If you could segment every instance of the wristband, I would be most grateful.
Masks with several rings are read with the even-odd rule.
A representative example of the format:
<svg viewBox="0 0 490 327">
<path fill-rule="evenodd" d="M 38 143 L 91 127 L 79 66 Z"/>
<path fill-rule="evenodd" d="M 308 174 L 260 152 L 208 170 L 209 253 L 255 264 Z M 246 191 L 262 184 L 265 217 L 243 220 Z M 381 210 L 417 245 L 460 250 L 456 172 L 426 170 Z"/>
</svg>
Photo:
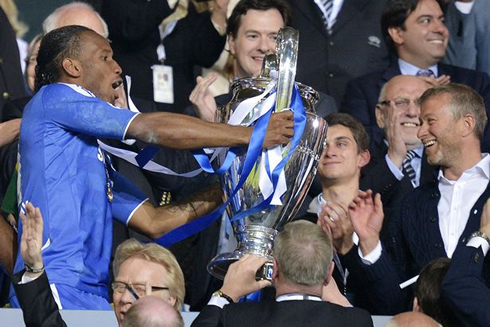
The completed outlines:
<svg viewBox="0 0 490 327">
<path fill-rule="evenodd" d="M 474 232 L 471 236 L 471 238 L 475 237 L 479 237 L 483 238 L 490 246 L 490 239 L 486 234 L 481 231 L 478 231 Z"/>
<path fill-rule="evenodd" d="M 45 268 L 43 263 L 43 266 L 40 268 L 31 268 L 30 266 L 25 263 L 25 268 L 26 272 L 33 273 L 42 273 L 44 270 Z"/>
</svg>

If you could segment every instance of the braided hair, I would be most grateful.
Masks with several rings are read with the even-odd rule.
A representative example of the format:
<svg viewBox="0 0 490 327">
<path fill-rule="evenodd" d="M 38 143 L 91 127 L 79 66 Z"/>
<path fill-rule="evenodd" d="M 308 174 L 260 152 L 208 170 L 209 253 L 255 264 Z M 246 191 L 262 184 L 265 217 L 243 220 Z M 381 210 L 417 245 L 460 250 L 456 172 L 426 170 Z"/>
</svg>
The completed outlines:
<svg viewBox="0 0 490 327">
<path fill-rule="evenodd" d="M 62 67 L 63 60 L 66 58 L 78 58 L 82 47 L 82 39 L 81 34 L 91 30 L 85 27 L 76 25 L 71 25 L 56 29 L 46 34 L 42 39 L 37 58 L 35 85 L 35 90 L 38 91 L 42 86 L 54 83 L 60 79 L 63 68 Z"/>
</svg>

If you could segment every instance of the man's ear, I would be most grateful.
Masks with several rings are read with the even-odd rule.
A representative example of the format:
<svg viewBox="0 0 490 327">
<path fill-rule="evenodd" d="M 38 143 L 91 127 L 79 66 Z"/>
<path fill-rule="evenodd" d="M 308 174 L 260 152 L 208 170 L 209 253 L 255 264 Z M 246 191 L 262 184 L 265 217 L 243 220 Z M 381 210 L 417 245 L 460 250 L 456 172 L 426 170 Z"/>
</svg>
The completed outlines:
<svg viewBox="0 0 490 327">
<path fill-rule="evenodd" d="M 277 262 L 275 258 L 273 258 L 273 266 L 272 279 L 273 283 L 275 281 L 279 274 L 279 268 Z"/>
<path fill-rule="evenodd" d="M 423 312 L 420 306 L 419 306 L 417 297 L 414 297 L 413 302 L 413 306 L 412 311 L 417 312 Z"/>
<path fill-rule="evenodd" d="M 375 110 L 375 112 L 376 122 L 379 128 L 384 129 L 385 127 L 385 119 L 383 110 L 380 104 L 377 104 Z"/>
<path fill-rule="evenodd" d="M 462 117 L 463 121 L 463 137 L 467 137 L 469 135 L 473 134 L 474 132 L 475 127 L 476 123 L 475 117 L 472 115 L 468 114 Z"/>
<path fill-rule="evenodd" d="M 393 42 L 397 45 L 401 45 L 404 43 L 404 39 L 402 33 L 403 31 L 401 27 L 389 27 L 388 30 L 388 32 Z"/>
<path fill-rule="evenodd" d="M 326 286 L 330 281 L 332 277 L 333 271 L 335 267 L 335 262 L 332 260 L 331 264 L 328 271 L 327 276 L 325 278 L 323 285 Z"/>
<path fill-rule="evenodd" d="M 365 166 L 369 163 L 371 157 L 370 154 L 369 150 L 364 150 L 364 151 L 360 153 L 359 168 L 361 168 Z"/>
<path fill-rule="evenodd" d="M 235 57 L 236 52 L 235 49 L 235 38 L 230 34 L 228 39 L 229 49 L 231 54 Z"/>
<path fill-rule="evenodd" d="M 62 63 L 62 66 L 65 73 L 69 76 L 73 78 L 77 78 L 81 76 L 81 70 L 82 70 L 80 62 L 77 60 L 69 58 L 65 58 Z"/>
</svg>

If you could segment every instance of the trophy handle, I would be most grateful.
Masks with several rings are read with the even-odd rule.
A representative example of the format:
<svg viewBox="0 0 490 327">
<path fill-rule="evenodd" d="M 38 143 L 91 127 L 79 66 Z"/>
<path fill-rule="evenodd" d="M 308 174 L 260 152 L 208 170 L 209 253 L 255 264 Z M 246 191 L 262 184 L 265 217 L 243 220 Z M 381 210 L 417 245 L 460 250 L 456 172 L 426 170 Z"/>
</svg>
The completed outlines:
<svg viewBox="0 0 490 327">
<path fill-rule="evenodd" d="M 285 27 L 279 31 L 276 43 L 276 52 L 278 57 L 279 65 L 276 101 L 276 112 L 280 112 L 285 108 L 289 108 L 291 101 L 291 96 L 295 81 L 297 61 L 297 57 L 299 38 L 299 32 L 291 27 Z"/>
</svg>

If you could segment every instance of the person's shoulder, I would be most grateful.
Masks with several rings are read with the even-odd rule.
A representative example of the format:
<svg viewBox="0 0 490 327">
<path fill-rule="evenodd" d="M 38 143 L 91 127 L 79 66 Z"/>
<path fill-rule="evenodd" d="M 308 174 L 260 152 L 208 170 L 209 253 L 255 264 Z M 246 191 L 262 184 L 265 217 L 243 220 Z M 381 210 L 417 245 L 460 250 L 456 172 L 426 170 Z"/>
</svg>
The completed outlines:
<svg viewBox="0 0 490 327">
<path fill-rule="evenodd" d="M 440 63 L 439 65 L 440 71 L 441 69 L 440 74 L 445 74 L 452 75 L 450 76 L 457 79 L 452 81 L 458 83 L 457 77 L 465 77 L 473 79 L 489 79 L 489 75 L 485 72 L 478 71 L 476 70 L 452 65 L 448 64 Z"/>
</svg>

